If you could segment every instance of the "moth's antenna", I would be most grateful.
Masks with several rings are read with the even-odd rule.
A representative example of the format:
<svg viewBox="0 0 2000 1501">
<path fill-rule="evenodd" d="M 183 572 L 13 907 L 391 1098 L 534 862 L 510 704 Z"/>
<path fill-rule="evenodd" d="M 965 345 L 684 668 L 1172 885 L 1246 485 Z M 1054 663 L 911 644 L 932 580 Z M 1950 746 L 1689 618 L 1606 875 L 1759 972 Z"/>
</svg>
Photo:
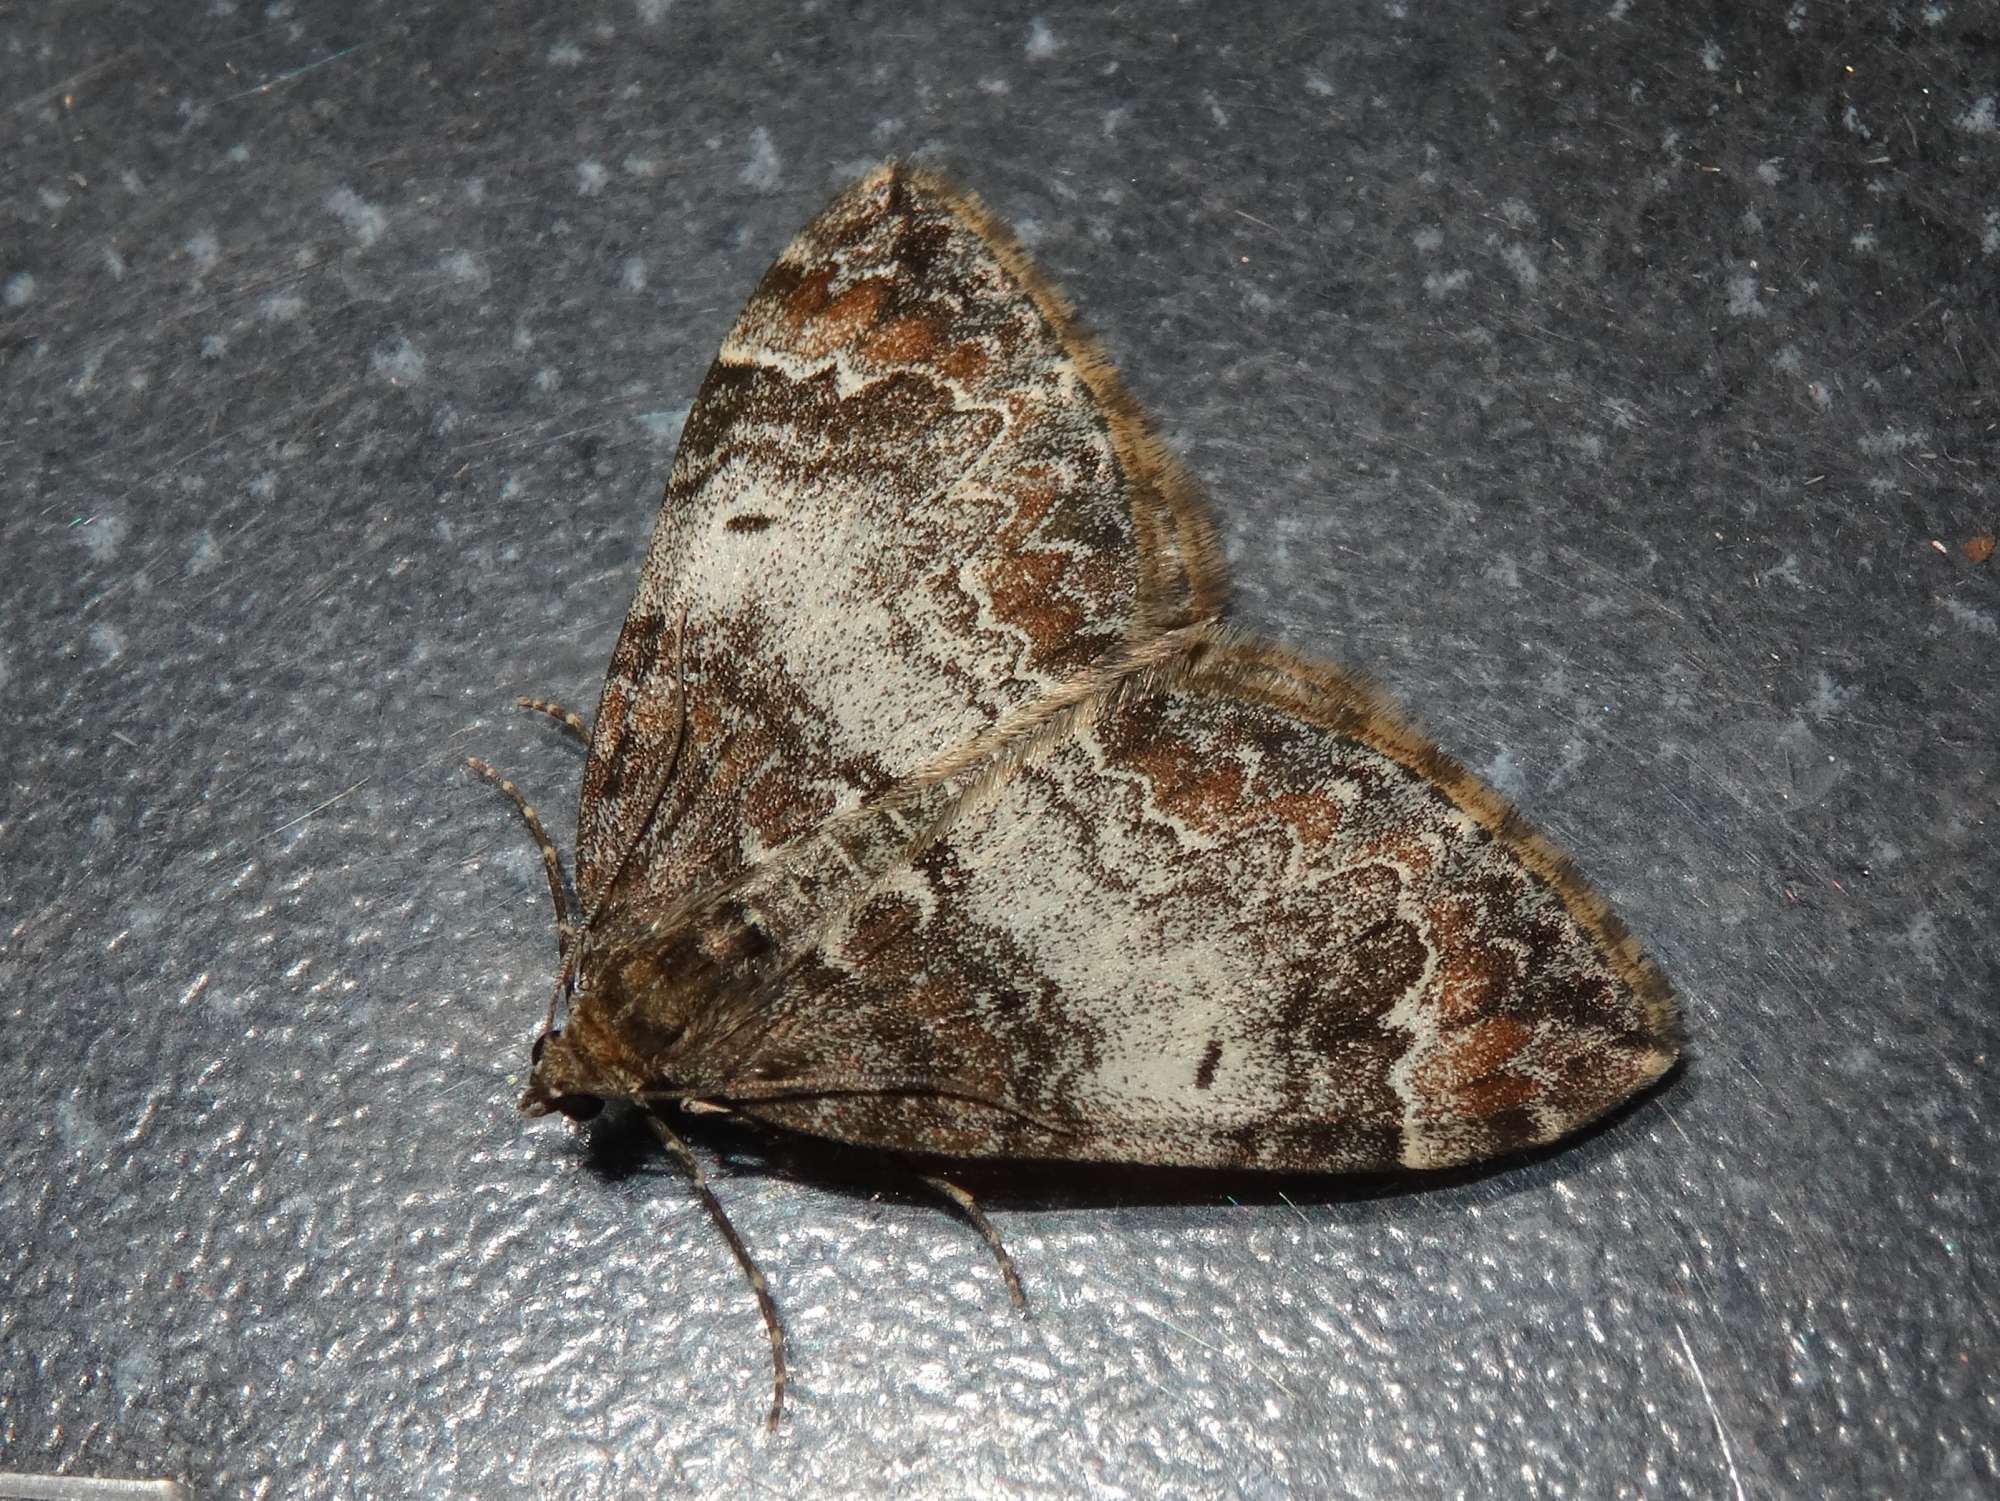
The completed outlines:
<svg viewBox="0 0 2000 1501">
<path fill-rule="evenodd" d="M 475 772 L 494 785 L 511 801 L 526 824 L 542 856 L 556 917 L 559 946 L 560 969 L 549 1001 L 542 1030 L 546 1034 L 554 1025 L 557 1009 L 575 970 L 580 945 L 565 887 L 559 853 L 542 824 L 536 811 L 513 783 L 478 757 L 466 757 L 466 763 Z M 526 700 L 519 700 L 524 706 L 539 708 L 543 706 Z"/>
<path fill-rule="evenodd" d="M 788 1378 L 782 1326 L 765 1278 L 707 1184 L 705 1174 L 693 1152 L 662 1118 L 649 1111 L 647 1117 L 667 1154 L 687 1173 L 698 1195 L 747 1278 L 758 1301 L 770 1343 L 773 1368 L 773 1396 L 767 1419 L 767 1430 L 776 1431 L 780 1421 Z"/>
<path fill-rule="evenodd" d="M 575 928 L 564 883 L 560 855 L 541 822 L 535 809 L 514 784 L 481 759 L 468 756 L 465 762 L 473 771 L 497 787 L 513 804 L 528 828 L 542 856 L 557 923 L 560 951 L 566 958 L 575 932 Z"/>
<path fill-rule="evenodd" d="M 541 714 L 557 722 L 588 748 L 591 736 L 591 729 L 578 714 L 562 705 L 546 700 L 527 697 L 517 697 L 514 702 L 517 707 Z"/>
</svg>

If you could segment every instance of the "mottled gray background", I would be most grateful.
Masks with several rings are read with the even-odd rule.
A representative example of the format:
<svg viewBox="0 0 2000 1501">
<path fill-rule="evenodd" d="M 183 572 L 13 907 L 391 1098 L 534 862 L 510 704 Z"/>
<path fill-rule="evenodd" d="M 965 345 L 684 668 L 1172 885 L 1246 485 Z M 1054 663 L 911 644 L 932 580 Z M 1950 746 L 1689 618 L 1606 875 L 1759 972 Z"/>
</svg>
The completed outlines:
<svg viewBox="0 0 2000 1501">
<path fill-rule="evenodd" d="M 106 4 L 12 6 L 0 21 L 0 1017 L 0 1469 L 180 1478 L 200 1497 L 739 1495 L 1982 1496 L 1996 1481 L 1995 764 L 2000 568 L 1961 549 L 2000 524 L 2000 15 L 1981 4 L 1552 5 L 936 4 Z M 554 954 L 538 862 L 505 805 L 455 766 L 477 750 L 532 789 L 567 843 L 578 755 L 506 705 L 525 690 L 592 705 L 689 397 L 741 299 L 780 245 L 854 172 L 892 152 L 946 164 L 1008 218 L 1077 302 L 1216 502 L 1245 620 L 1371 671 L 1581 859 L 1684 994 L 1693 1058 L 1663 1091 L 1564 1153 L 1438 1186 L 1021 1184 L 995 1201 L 1036 1306 L 1017 1319 L 972 1232 L 845 1158 L 819 1166 L 717 1130 L 718 1186 L 788 1313 L 797 1380 L 789 1424 L 766 1437 L 764 1341 L 745 1288 L 682 1182 L 630 1137 L 524 1125 L 513 1110 Z"/>
</svg>

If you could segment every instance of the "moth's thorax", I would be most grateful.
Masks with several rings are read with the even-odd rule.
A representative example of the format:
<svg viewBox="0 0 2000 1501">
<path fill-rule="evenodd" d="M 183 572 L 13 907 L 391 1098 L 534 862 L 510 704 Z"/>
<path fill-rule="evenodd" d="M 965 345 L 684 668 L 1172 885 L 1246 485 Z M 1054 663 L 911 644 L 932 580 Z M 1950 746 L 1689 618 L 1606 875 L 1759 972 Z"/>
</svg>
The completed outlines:
<svg viewBox="0 0 2000 1501">
<path fill-rule="evenodd" d="M 526 1106 L 540 1114 L 567 1097 L 655 1100 L 713 1092 L 758 1034 L 741 1026 L 775 966 L 776 948 L 754 917 L 738 904 L 722 901 L 686 917 L 664 931 L 621 935 L 617 941 L 587 947 L 579 962 L 577 985 L 561 1028 L 548 1038 L 535 1065 Z"/>
</svg>

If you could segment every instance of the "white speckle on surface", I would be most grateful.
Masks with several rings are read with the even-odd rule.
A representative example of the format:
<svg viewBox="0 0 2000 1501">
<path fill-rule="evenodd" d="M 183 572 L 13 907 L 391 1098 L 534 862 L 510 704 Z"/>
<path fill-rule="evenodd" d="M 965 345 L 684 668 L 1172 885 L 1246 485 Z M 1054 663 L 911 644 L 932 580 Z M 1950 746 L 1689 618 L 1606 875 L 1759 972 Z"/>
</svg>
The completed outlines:
<svg viewBox="0 0 2000 1501">
<path fill-rule="evenodd" d="M 1423 279 L 1424 291 L 1434 299 L 1440 299 L 1458 292 L 1470 284 L 1471 272 L 1462 268 L 1445 274 L 1431 273 Z"/>
<path fill-rule="evenodd" d="M 195 534 L 190 551 L 186 571 L 191 576 L 199 576 L 212 570 L 220 560 L 221 554 L 212 530 L 204 529 Z"/>
<path fill-rule="evenodd" d="M 1891 457 L 1925 445 L 1929 442 L 1928 431 L 1920 429 L 1912 431 L 1897 425 L 1892 425 L 1877 432 L 1863 435 L 1858 441 L 1859 450 L 1872 457 Z"/>
<path fill-rule="evenodd" d="M 1203 91 L 1203 100 L 1212 121 L 1217 127 L 1225 128 L 1230 124 L 1228 114 L 1224 111 L 1215 95 L 1210 91 Z"/>
<path fill-rule="evenodd" d="M 266 322 L 282 322 L 292 320 L 302 316 L 306 305 L 303 298 L 296 292 L 273 293 L 258 305 L 259 316 Z"/>
<path fill-rule="evenodd" d="M 1759 163 L 1755 169 L 1755 175 L 1758 181 L 1765 186 L 1776 186 L 1782 177 L 1782 170 L 1774 158 Z"/>
<path fill-rule="evenodd" d="M 1443 235 L 1440 229 L 1433 227 L 1417 231 L 1412 237 L 1412 243 L 1419 253 L 1428 255 L 1436 252 L 1442 247 Z"/>
<path fill-rule="evenodd" d="M 105 513 L 94 517 L 76 533 L 94 562 L 104 564 L 115 560 L 130 529 L 130 522 L 122 513 Z"/>
<path fill-rule="evenodd" d="M 750 140 L 750 158 L 739 175 L 743 184 L 757 191 L 768 191 L 778 187 L 781 177 L 781 164 L 772 136 L 766 127 L 758 126 L 752 130 Z"/>
<path fill-rule="evenodd" d="M 1483 776 L 1493 788 L 1509 798 L 1516 798 L 1526 789 L 1525 777 L 1518 758 L 1512 748 L 1500 747 L 1483 767 Z"/>
<path fill-rule="evenodd" d="M 451 281 L 483 291 L 490 285 L 491 277 L 480 259 L 468 251 L 461 249 L 447 252 L 440 257 L 439 266 L 441 273 Z"/>
<path fill-rule="evenodd" d="M 1114 137 L 1132 113 L 1129 106 L 1117 106 L 1105 110 L 1102 117 L 1101 132 L 1104 139 L 1108 140 Z"/>
<path fill-rule="evenodd" d="M 1323 75 L 1317 72 L 1308 72 L 1305 76 L 1304 85 L 1308 92 L 1321 97 L 1330 97 L 1336 92 L 1333 83 Z"/>
<path fill-rule="evenodd" d="M 1947 7 L 1937 4 L 1931 4 L 1925 6 L 1920 13 L 1920 17 L 1927 26 L 1938 26 L 1950 15 Z"/>
<path fill-rule="evenodd" d="M 1990 255 L 2000 252 L 2000 208 L 1987 210 L 1984 216 L 1981 237 L 1981 246 L 1982 254 Z"/>
<path fill-rule="evenodd" d="M 1953 122 L 1960 130 L 1979 136 L 1992 136 L 2000 133 L 2000 114 L 1996 114 L 1996 98 L 1992 95 L 1986 95 L 1979 98 Z"/>
<path fill-rule="evenodd" d="M 136 1402 L 158 1386 L 161 1373 L 161 1361 L 148 1347 L 142 1345 L 122 1351 L 112 1368 L 112 1387 L 120 1401 L 128 1404 Z"/>
<path fill-rule="evenodd" d="M 1805 712 L 1813 717 L 1822 718 L 1832 715 L 1844 708 L 1859 695 L 1860 689 L 1844 687 L 1823 670 L 1816 673 L 1814 692 L 1805 705 Z"/>
<path fill-rule="evenodd" d="M 671 8 L 672 0 L 636 0 L 635 10 L 642 25 L 653 26 L 659 24 L 666 16 Z"/>
<path fill-rule="evenodd" d="M 18 272 L 7 278 L 0 296 L 8 307 L 23 307 L 35 296 L 36 282 L 32 273 Z"/>
<path fill-rule="evenodd" d="M 537 368 L 531 379 L 531 383 L 538 392 L 546 394 L 560 389 L 562 382 L 561 373 L 553 367 L 543 366 Z"/>
<path fill-rule="evenodd" d="M 1789 374 L 1798 374 L 1802 369 L 1802 357 L 1796 345 L 1788 343 L 1780 347 L 1773 357 L 1773 367 L 1781 372 Z"/>
<path fill-rule="evenodd" d="M 1849 239 L 1850 248 L 1858 252 L 1868 252 L 1876 248 L 1878 242 L 1877 237 L 1873 230 L 1865 229 L 1854 233 Z"/>
<path fill-rule="evenodd" d="M 1916 915 L 1905 927 L 1901 936 L 1903 943 L 1917 960 L 1933 972 L 1940 972 L 1943 967 L 1940 939 L 1934 914 L 1927 912 Z"/>
<path fill-rule="evenodd" d="M 1534 224 L 1538 217 L 1530 205 L 1518 198 L 1511 197 L 1504 200 L 1499 206 L 1501 217 L 1511 227 L 1520 228 Z"/>
<path fill-rule="evenodd" d="M 1777 564 L 1762 570 L 1759 576 L 1761 582 L 1783 582 L 1795 588 L 1805 588 L 1800 571 L 1799 559 L 1795 553 L 1786 553 Z"/>
<path fill-rule="evenodd" d="M 987 76 L 978 80 L 978 87 L 986 95 L 998 97 L 1008 95 L 1011 91 L 1011 83 L 1003 76 Z"/>
<path fill-rule="evenodd" d="M 585 58 L 579 44 L 568 40 L 552 44 L 546 54 L 547 61 L 553 66 L 572 67 L 580 65 Z"/>
<path fill-rule="evenodd" d="M 213 361 L 221 358 L 228 350 L 228 339 L 223 335 L 213 333 L 203 336 L 199 346 L 202 359 Z"/>
<path fill-rule="evenodd" d="M 1807 394 L 1817 408 L 1823 410 L 1830 408 L 1833 399 L 1832 390 L 1825 382 L 1816 380 L 1808 383 Z"/>
<path fill-rule="evenodd" d="M 1540 274 L 1530 251 L 1520 244 L 1512 244 L 1502 249 L 1502 260 L 1525 290 L 1534 290 L 1539 284 Z"/>
<path fill-rule="evenodd" d="M 262 501 L 268 501 L 276 495 L 276 472 L 265 469 L 252 478 L 246 488 L 252 498 Z"/>
<path fill-rule="evenodd" d="M 1716 42 L 1709 40 L 1704 43 L 1699 54 L 1701 63 L 1705 71 L 1715 73 L 1720 71 L 1724 54 Z"/>
<path fill-rule="evenodd" d="M 1509 590 L 1521 588 L 1521 578 L 1517 560 L 1509 553 L 1501 550 L 1490 557 L 1483 574 Z"/>
<path fill-rule="evenodd" d="M 1761 300 L 1757 278 L 1747 273 L 1739 273 L 1729 278 L 1726 308 L 1729 314 L 1735 317 L 1765 317 L 1768 310 Z"/>
<path fill-rule="evenodd" d="M 123 257 L 114 246 L 106 245 L 102 251 L 102 260 L 109 275 L 114 279 L 122 279 L 126 273 L 127 265 Z"/>
<path fill-rule="evenodd" d="M 1845 129 L 1864 140 L 1872 139 L 1871 132 L 1862 120 L 1856 107 L 1850 103 L 1843 109 L 1842 122 Z"/>
<path fill-rule="evenodd" d="M 1977 608 L 1951 595 L 1947 595 L 1942 598 L 1943 609 L 1961 626 L 1976 633 L 1989 636 L 2000 635 L 2000 624 L 1991 613 Z"/>
<path fill-rule="evenodd" d="M 231 146 L 227 153 L 227 159 L 233 164 L 242 165 L 250 160 L 251 153 L 247 145 L 242 143 L 238 143 Z"/>
<path fill-rule="evenodd" d="M 203 230 L 189 237 L 183 244 L 183 252 L 195 265 L 198 271 L 205 272 L 213 268 L 220 258 L 219 240 L 213 230 Z"/>
<path fill-rule="evenodd" d="M 1613 21 L 1622 21 L 1629 12 L 1630 0 L 1612 0 L 1612 4 L 1608 8 L 1606 12 L 1606 19 Z"/>
<path fill-rule="evenodd" d="M 1029 33 L 1024 46 L 1024 55 L 1031 61 L 1043 61 L 1054 57 L 1063 46 L 1044 18 L 1035 17 L 1030 20 Z"/>
<path fill-rule="evenodd" d="M 585 160 L 577 164 L 578 192 L 584 196 L 594 196 L 602 191 L 609 177 L 609 170 L 601 163 L 594 160 Z"/>
<path fill-rule="evenodd" d="M 325 208 L 339 219 L 362 247 L 372 246 L 379 241 L 386 229 L 386 215 L 381 208 L 363 199 L 351 189 L 342 187 L 329 194 L 324 202 Z"/>
<path fill-rule="evenodd" d="M 677 439 L 690 409 L 690 405 L 684 404 L 674 408 L 637 413 L 634 418 L 649 436 L 671 443 Z"/>
<path fill-rule="evenodd" d="M 422 378 L 426 364 L 425 357 L 407 338 L 397 337 L 377 347 L 370 355 L 370 370 L 378 377 L 398 386 L 415 383 Z"/>
<path fill-rule="evenodd" d="M 620 284 L 624 290 L 635 293 L 644 290 L 647 283 L 647 265 L 643 258 L 634 256 L 626 259 L 621 269 Z"/>
<path fill-rule="evenodd" d="M 1763 227 L 1762 218 L 1754 208 L 1746 207 L 1739 218 L 1739 224 L 1746 234 L 1753 236 L 1761 234 Z"/>
<path fill-rule="evenodd" d="M 630 176 L 642 179 L 648 179 L 658 176 L 662 169 L 658 158 L 640 154 L 629 154 L 621 161 L 621 169 Z"/>
<path fill-rule="evenodd" d="M 105 1132 L 88 1113 L 71 1097 L 66 1097 L 57 1102 L 54 1114 L 58 1137 L 65 1149 L 78 1152 L 93 1153 L 101 1147 L 105 1139 Z"/>
<path fill-rule="evenodd" d="M 105 622 L 101 622 L 92 626 L 89 633 L 89 639 L 93 649 L 98 653 L 101 662 L 107 664 L 123 655 L 127 643 L 125 634 L 115 626 Z"/>
<path fill-rule="evenodd" d="M 1590 433 L 1581 433 L 1570 438 L 1570 445 L 1580 456 L 1593 461 L 1601 461 L 1605 451 L 1605 444 L 1601 435 Z"/>
</svg>

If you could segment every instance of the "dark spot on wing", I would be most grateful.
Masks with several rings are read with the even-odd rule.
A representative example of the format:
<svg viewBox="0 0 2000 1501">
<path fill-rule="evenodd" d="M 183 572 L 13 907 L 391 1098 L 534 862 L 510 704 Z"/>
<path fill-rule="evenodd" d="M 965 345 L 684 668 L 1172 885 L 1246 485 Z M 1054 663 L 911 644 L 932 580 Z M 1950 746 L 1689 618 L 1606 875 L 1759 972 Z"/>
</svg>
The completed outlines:
<svg viewBox="0 0 2000 1501">
<path fill-rule="evenodd" d="M 757 514 L 746 514 L 731 517 L 723 524 L 726 531 L 737 533 L 753 533 L 762 531 L 773 524 L 773 517 Z"/>
<path fill-rule="evenodd" d="M 1223 1049 L 1221 1040 L 1210 1040 L 1195 1073 L 1194 1081 L 1197 1091 L 1210 1089 L 1215 1077 Z"/>
</svg>

